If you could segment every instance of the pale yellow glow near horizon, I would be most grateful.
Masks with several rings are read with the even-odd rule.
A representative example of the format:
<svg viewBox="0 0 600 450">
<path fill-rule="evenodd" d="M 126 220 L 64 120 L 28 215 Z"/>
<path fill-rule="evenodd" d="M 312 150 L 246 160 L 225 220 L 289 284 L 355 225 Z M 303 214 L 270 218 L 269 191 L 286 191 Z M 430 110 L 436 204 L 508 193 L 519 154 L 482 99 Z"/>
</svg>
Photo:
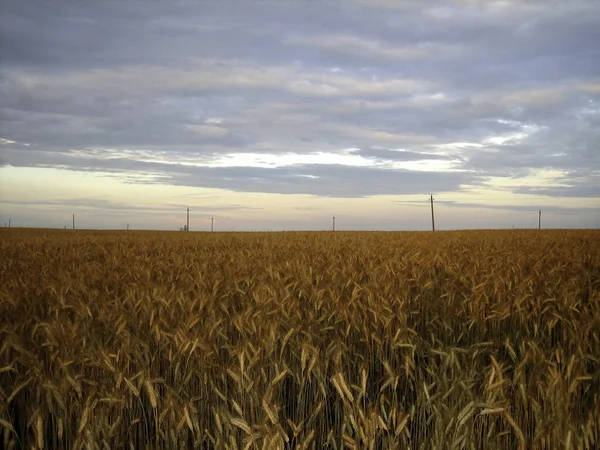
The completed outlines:
<svg viewBox="0 0 600 450">
<path fill-rule="evenodd" d="M 22 210 L 18 203 L 29 204 L 29 210 L 44 206 L 44 202 L 66 202 L 50 209 L 57 210 L 54 220 L 67 220 L 72 212 L 82 210 L 82 206 L 69 207 L 68 200 L 102 200 L 107 202 L 106 209 L 110 211 L 110 203 L 135 205 L 136 211 L 163 205 L 181 205 L 182 210 L 188 205 L 196 215 L 200 214 L 194 207 L 201 207 L 206 214 L 215 216 L 219 222 L 259 224 L 269 220 L 297 221 L 299 224 L 317 220 L 326 229 L 332 215 L 336 215 L 340 218 L 359 215 L 384 217 L 390 213 L 390 202 L 398 202 L 398 196 L 382 196 L 362 198 L 331 198 L 300 194 L 277 194 L 245 192 L 235 192 L 222 189 L 210 189 L 157 184 L 125 183 L 111 175 L 44 168 L 24 168 L 2 167 L 0 171 L 2 190 L 0 205 L 15 217 L 14 211 Z M 241 209 L 220 209 L 228 205 L 239 205 Z M 425 203 L 425 196 L 404 196 L 405 199 L 419 198 Z M 46 207 L 40 213 L 49 213 Z M 171 224 L 170 218 L 162 221 Z"/>
<path fill-rule="evenodd" d="M 345 220 L 359 220 L 363 223 L 380 220 L 404 220 L 422 224 L 423 228 L 427 227 L 428 195 L 383 195 L 359 198 L 333 198 L 302 194 L 288 194 L 237 192 L 227 190 L 128 182 L 116 175 L 45 168 L 28 168 L 0 167 L 0 209 L 5 222 L 8 216 L 15 217 L 25 210 L 39 218 L 39 222 L 63 223 L 74 212 L 85 214 L 92 218 L 98 215 L 97 227 L 110 227 L 115 220 L 107 216 L 129 214 L 128 205 L 132 207 L 131 215 L 139 221 L 149 220 L 152 226 L 164 226 L 171 228 L 180 225 L 182 215 L 171 213 L 190 207 L 197 223 L 204 223 L 213 215 L 219 225 L 226 224 L 230 227 L 269 228 L 271 222 L 297 223 L 298 228 L 313 226 L 327 228 L 332 216 L 337 216 L 341 228 Z M 518 186 L 551 186 L 560 178 L 561 172 L 546 170 L 518 179 L 491 178 L 487 186 L 463 186 L 462 191 L 433 193 L 440 213 L 445 221 L 467 228 L 472 220 L 480 216 L 483 221 L 506 217 L 506 211 L 488 209 L 494 207 L 519 205 L 525 207 L 532 205 L 582 209 L 596 214 L 600 207 L 600 200 L 596 198 L 560 198 L 526 194 L 514 194 L 506 189 Z M 95 209 L 85 207 L 85 199 L 105 202 Z M 460 208 L 460 202 L 470 206 L 470 210 Z M 103 213 L 107 215 L 106 222 L 101 221 Z M 69 201 L 78 203 L 71 208 Z M 111 203 L 115 204 L 115 210 L 111 210 Z M 237 205 L 235 209 L 228 209 L 232 205 Z M 452 206 L 445 202 L 455 202 Z"/>
<path fill-rule="evenodd" d="M 504 177 L 490 177 L 487 185 L 499 188 L 524 187 L 551 187 L 568 186 L 568 184 L 563 181 L 564 176 L 568 174 L 568 171 L 564 170 L 548 169 L 538 169 L 536 170 L 531 170 L 530 173 L 525 176 L 516 178 Z"/>
</svg>

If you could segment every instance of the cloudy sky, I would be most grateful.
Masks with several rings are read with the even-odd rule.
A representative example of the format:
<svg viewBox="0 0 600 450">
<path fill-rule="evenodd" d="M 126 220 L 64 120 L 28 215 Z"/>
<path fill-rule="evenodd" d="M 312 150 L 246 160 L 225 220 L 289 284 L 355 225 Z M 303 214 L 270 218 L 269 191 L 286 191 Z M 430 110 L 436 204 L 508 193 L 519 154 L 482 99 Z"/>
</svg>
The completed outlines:
<svg viewBox="0 0 600 450">
<path fill-rule="evenodd" d="M 334 215 L 338 229 L 426 229 L 430 228 L 429 194 L 434 194 L 438 229 L 473 228 L 538 227 L 538 209 L 542 209 L 544 227 L 600 227 L 600 3 L 596 0 L 345 0 L 341 1 L 297 0 L 174 0 L 62 1 L 0 0 L 0 225 L 54 227 L 70 226 L 73 213 L 80 228 L 141 228 L 176 229 L 185 223 L 185 207 L 191 207 L 191 229 L 208 230 L 212 216 L 219 230 L 329 229 Z"/>
</svg>

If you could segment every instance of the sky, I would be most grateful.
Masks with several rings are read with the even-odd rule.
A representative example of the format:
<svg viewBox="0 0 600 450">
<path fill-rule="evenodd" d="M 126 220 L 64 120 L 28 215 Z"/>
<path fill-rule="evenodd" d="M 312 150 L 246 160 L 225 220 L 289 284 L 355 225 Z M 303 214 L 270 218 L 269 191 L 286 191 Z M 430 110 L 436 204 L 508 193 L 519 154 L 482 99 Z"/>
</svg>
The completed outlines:
<svg viewBox="0 0 600 450">
<path fill-rule="evenodd" d="M 296 0 L 139 0 L 66 1 L 0 0 L 0 226 L 71 227 L 74 213 L 77 228 L 175 230 L 184 224 L 190 207 L 190 230 L 242 231 L 247 230 L 328 230 L 336 216 L 336 230 L 426 230 L 431 228 L 430 194 L 434 198 L 436 229 L 503 228 L 537 228 L 540 210 L 546 228 L 600 228 L 600 3 L 596 0 Z"/>
</svg>

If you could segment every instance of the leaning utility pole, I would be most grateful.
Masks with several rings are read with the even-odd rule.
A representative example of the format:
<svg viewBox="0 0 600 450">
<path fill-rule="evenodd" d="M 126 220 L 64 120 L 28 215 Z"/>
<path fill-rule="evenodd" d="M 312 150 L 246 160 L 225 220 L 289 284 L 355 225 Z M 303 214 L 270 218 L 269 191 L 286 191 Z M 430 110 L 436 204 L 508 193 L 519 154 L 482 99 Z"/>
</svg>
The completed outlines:
<svg viewBox="0 0 600 450">
<path fill-rule="evenodd" d="M 541 221 L 542 211 L 540 210 L 539 209 L 538 225 L 538 229 L 541 229 Z"/>
<path fill-rule="evenodd" d="M 431 211 L 432 227 L 432 231 L 435 231 L 435 227 L 434 210 L 433 201 L 434 199 L 432 195 L 430 196 L 431 206 Z"/>
<path fill-rule="evenodd" d="M 190 209 L 188 206 L 187 210 L 187 214 L 186 227 L 186 231 L 189 231 L 189 215 Z"/>
</svg>

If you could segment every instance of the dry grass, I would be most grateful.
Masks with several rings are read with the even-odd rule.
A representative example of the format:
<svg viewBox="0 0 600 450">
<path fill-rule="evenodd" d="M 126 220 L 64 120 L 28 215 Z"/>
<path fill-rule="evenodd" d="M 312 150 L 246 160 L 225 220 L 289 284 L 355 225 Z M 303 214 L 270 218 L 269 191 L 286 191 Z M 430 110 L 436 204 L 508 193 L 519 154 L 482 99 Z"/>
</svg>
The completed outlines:
<svg viewBox="0 0 600 450">
<path fill-rule="evenodd" d="M 5 448 L 93 448 L 338 449 L 471 448 L 475 449 L 598 448 L 600 444 L 600 231 L 494 231 L 415 233 L 198 233 L 4 230 L 0 231 L 0 444 Z"/>
</svg>

